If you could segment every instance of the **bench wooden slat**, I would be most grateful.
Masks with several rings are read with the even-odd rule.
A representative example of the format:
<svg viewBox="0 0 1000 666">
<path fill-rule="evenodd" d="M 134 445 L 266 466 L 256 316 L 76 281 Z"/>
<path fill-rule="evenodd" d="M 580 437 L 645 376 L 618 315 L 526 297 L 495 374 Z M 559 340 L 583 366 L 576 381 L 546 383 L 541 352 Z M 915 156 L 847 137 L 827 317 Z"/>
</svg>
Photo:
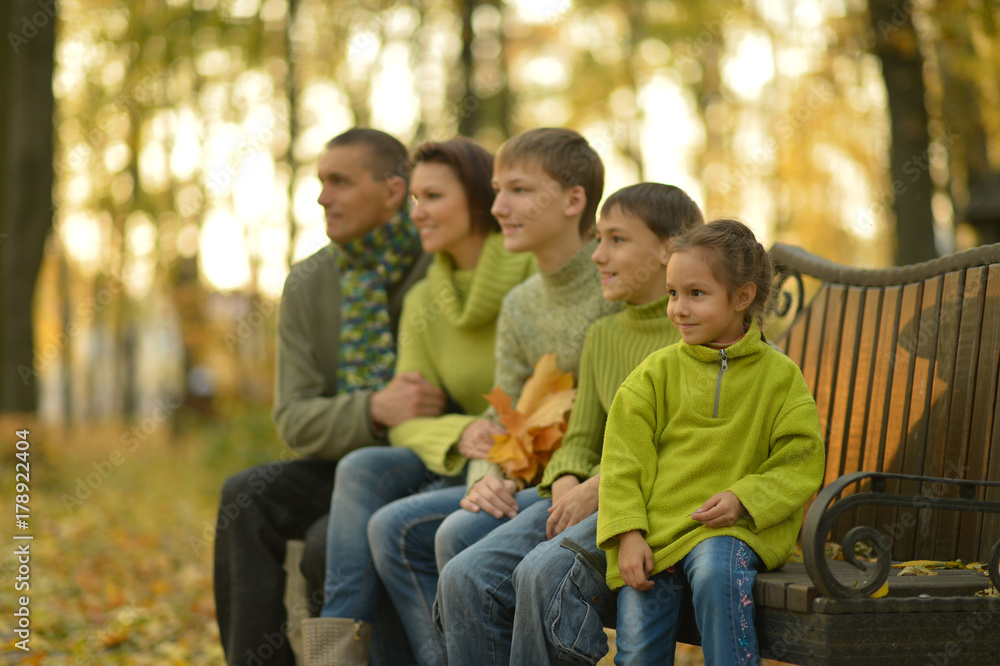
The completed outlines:
<svg viewBox="0 0 1000 666">
<path fill-rule="evenodd" d="M 955 378 L 955 359 L 959 336 L 959 325 L 963 303 L 962 296 L 963 273 L 953 272 L 946 275 L 941 282 L 940 306 L 934 325 L 937 331 L 932 386 L 930 393 L 931 403 L 922 468 L 915 473 L 934 477 L 951 466 L 957 471 L 955 447 L 951 445 L 950 433 L 952 394 Z M 913 552 L 932 553 L 934 558 L 951 559 L 955 554 L 946 550 L 953 550 L 957 537 L 959 519 L 955 512 L 936 511 L 928 508 L 920 510 L 918 521 L 919 527 Z M 932 500 L 938 496 L 939 488 L 934 484 L 924 483 L 920 489 L 921 496 Z M 931 341 L 922 334 L 916 343 L 919 350 L 927 348 Z"/>
<path fill-rule="evenodd" d="M 827 330 L 824 340 L 839 340 L 839 348 L 828 343 L 824 345 L 823 354 L 830 359 L 829 368 L 821 370 L 818 388 L 818 401 L 830 403 L 827 412 L 820 414 L 824 440 L 827 444 L 827 462 L 824 483 L 832 482 L 843 473 L 843 469 L 857 464 L 857 441 L 853 447 L 854 461 L 847 461 L 852 455 L 851 441 L 847 434 L 850 430 L 852 406 L 855 400 L 853 378 L 858 370 L 856 366 L 859 356 L 857 343 L 863 318 L 863 300 L 864 290 L 835 285 L 831 287 L 827 315 Z M 857 518 L 853 512 L 843 517 L 844 524 L 853 524 Z M 828 320 L 832 316 L 838 317 L 839 323 Z M 823 386 L 830 386 L 829 391 L 823 391 Z"/>
<path fill-rule="evenodd" d="M 960 305 L 957 306 L 958 338 L 954 354 L 954 370 L 952 374 L 952 385 L 949 392 L 952 398 L 944 455 L 941 467 L 935 469 L 936 475 L 952 478 L 969 478 L 967 462 L 969 453 L 972 416 L 978 358 L 983 320 L 984 290 L 986 271 L 981 266 L 966 270 Z M 956 512 L 936 512 L 938 517 L 937 527 L 940 531 L 935 557 L 948 558 L 978 559 L 977 554 L 970 551 L 969 545 L 962 547 L 959 535 L 961 522 L 971 519 Z"/>
<path fill-rule="evenodd" d="M 816 393 L 819 369 L 823 340 L 824 325 L 829 289 L 825 285 L 816 295 L 811 306 L 806 329 L 805 345 L 801 358 L 801 367 L 806 382 L 815 397 Z"/>
<path fill-rule="evenodd" d="M 997 396 L 1000 367 L 1000 314 L 1000 263 L 990 266 L 986 280 L 983 316 L 984 322 L 991 322 L 981 326 L 981 339 L 977 364 L 978 369 L 971 426 L 971 443 L 968 463 L 970 477 L 1000 479 L 1000 460 L 996 460 L 997 440 L 996 431 L 1000 426 L 1000 403 Z M 959 543 L 963 549 L 974 549 L 982 537 L 982 543 L 978 549 L 980 558 L 984 560 L 988 557 L 990 549 L 1000 536 L 1000 525 L 995 515 L 985 519 L 975 515 L 968 515 L 962 522 L 962 530 Z"/>
<path fill-rule="evenodd" d="M 925 445 L 931 419 L 931 399 L 939 329 L 938 320 L 943 282 L 942 277 L 933 277 L 923 283 L 919 310 L 911 324 L 900 331 L 899 346 L 910 354 L 911 372 L 909 400 L 909 414 L 902 452 L 901 470 L 903 474 L 919 475 L 924 472 Z M 909 557 L 914 551 L 917 534 L 921 532 L 927 533 L 927 525 L 920 522 L 922 517 L 927 521 L 931 513 L 925 512 L 921 517 L 915 501 L 914 506 L 897 509 L 896 520 L 906 527 L 902 535 L 896 538 L 895 551 L 902 557 Z M 913 483 L 903 487 L 903 492 L 918 498 L 922 484 Z"/>
<path fill-rule="evenodd" d="M 894 340 L 889 377 L 889 398 L 884 429 L 884 453 L 881 471 L 893 473 L 902 473 L 903 462 L 907 435 L 914 361 L 914 355 L 900 342 L 900 333 L 909 327 L 914 326 L 918 316 L 922 289 L 920 284 L 909 284 L 900 289 L 899 307 L 891 331 Z M 897 559 L 907 559 L 906 551 L 898 546 L 902 539 L 898 535 L 909 528 L 901 522 L 899 511 L 894 507 L 880 507 L 877 512 L 877 526 L 895 537 L 893 557 Z M 892 493 L 902 493 L 896 482 L 891 482 L 887 490 Z"/>
<path fill-rule="evenodd" d="M 994 322 L 992 339 L 983 340 L 983 344 L 992 344 L 994 349 L 1000 348 L 1000 301 L 1000 266 L 991 266 L 986 306 L 987 311 L 992 318 L 988 320 Z M 990 479 L 1000 479 L 1000 387 L 997 387 L 998 394 L 994 400 L 993 417 L 993 433 L 987 448 L 989 458 L 988 467 Z M 983 518 L 983 534 L 987 535 L 979 549 L 979 556 L 984 561 L 992 545 L 989 539 L 991 534 L 994 542 L 1000 538 L 1000 515 L 992 514 Z M 1000 381 L 1000 353 L 993 355 L 993 374 L 995 383 Z M 1000 500 L 1000 489 L 993 488 L 987 491 L 986 498 L 995 502 Z"/>
<path fill-rule="evenodd" d="M 866 314 L 865 290 L 854 286 L 848 288 L 844 309 L 843 340 L 835 393 L 837 400 L 832 411 L 830 430 L 830 438 L 837 441 L 842 449 L 840 469 L 861 469 L 863 455 L 861 434 L 865 424 L 868 396 L 868 381 L 855 381 L 855 377 L 870 378 L 872 363 L 869 351 L 874 338 L 871 331 L 865 331 Z"/>
<path fill-rule="evenodd" d="M 901 294 L 901 289 L 897 287 L 889 287 L 882 290 L 882 301 L 878 316 L 877 346 L 875 350 L 875 367 L 872 378 L 872 398 L 866 436 L 867 446 L 874 448 L 866 456 L 866 463 L 873 465 L 868 468 L 877 471 L 883 470 L 886 455 L 885 446 L 885 433 L 886 421 L 889 416 L 889 390 L 891 386 L 890 374 L 893 367 L 892 360 L 899 299 Z"/>
<path fill-rule="evenodd" d="M 863 393 L 865 397 L 864 402 L 856 401 L 856 411 L 863 417 L 852 420 L 850 435 L 853 441 L 858 441 L 861 454 L 860 463 L 855 471 L 880 469 L 882 448 L 879 441 L 871 436 L 873 421 L 881 423 L 884 400 L 884 393 L 876 389 L 876 376 L 884 376 L 886 366 L 888 362 L 888 352 L 880 348 L 881 316 L 884 292 L 882 288 L 864 288 L 865 298 L 865 307 L 859 351 L 862 357 L 857 366 L 859 371 L 857 383 L 865 385 L 855 387 L 856 394 Z M 857 514 L 858 524 L 874 525 L 876 512 L 872 506 L 860 507 Z M 870 366 L 862 372 L 865 365 Z"/>
<path fill-rule="evenodd" d="M 843 443 L 842 438 L 832 437 L 831 428 L 834 422 L 835 405 L 847 397 L 835 391 L 835 383 L 839 364 L 841 360 L 841 347 L 845 348 L 845 353 L 850 353 L 849 345 L 844 341 L 842 334 L 846 288 L 839 285 L 831 285 L 827 291 L 825 318 L 819 348 L 816 353 L 819 363 L 814 396 L 820 409 L 819 416 L 824 440 L 827 444 L 828 463 L 826 467 L 826 477 L 824 484 L 833 481 L 838 477 Z M 850 372 L 853 368 L 848 368 L 846 372 Z"/>
</svg>

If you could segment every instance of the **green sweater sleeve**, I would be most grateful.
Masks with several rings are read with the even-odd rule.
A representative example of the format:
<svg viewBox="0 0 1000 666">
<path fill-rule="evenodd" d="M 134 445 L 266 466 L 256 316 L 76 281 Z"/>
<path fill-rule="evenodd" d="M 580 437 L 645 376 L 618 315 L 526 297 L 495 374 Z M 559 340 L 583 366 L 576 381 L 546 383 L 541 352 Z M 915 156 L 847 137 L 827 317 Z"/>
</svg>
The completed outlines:
<svg viewBox="0 0 1000 666">
<path fill-rule="evenodd" d="M 388 436 L 390 444 L 410 448 L 419 456 L 429 470 L 442 475 L 453 475 L 458 473 L 464 465 L 464 458 L 456 453 L 449 454 L 461 431 L 472 419 L 464 415 L 447 415 L 439 418 L 423 417 L 410 419 L 389 429 Z M 395 370 L 396 374 L 417 371 L 432 385 L 444 389 L 443 382 L 427 346 L 426 321 L 417 320 L 423 302 L 430 299 L 428 281 L 425 279 L 413 287 L 405 298 L 400 326 L 399 345 Z"/>
<path fill-rule="evenodd" d="M 601 403 L 594 371 L 597 339 L 592 328 L 587 335 L 581 355 L 578 388 L 562 445 L 553 455 L 545 469 L 542 480 L 538 487 L 539 494 L 544 497 L 551 497 L 551 486 L 560 476 L 573 475 L 583 480 L 590 478 L 595 467 L 599 470 L 605 423 L 607 415 Z"/>
<path fill-rule="evenodd" d="M 414 451 L 421 459 L 430 471 L 445 476 L 454 476 L 461 472 L 465 465 L 467 459 L 458 453 L 454 446 L 458 441 L 463 430 L 479 417 L 473 415 L 457 414 L 447 414 L 439 417 L 420 417 L 408 420 L 390 429 L 389 434 L 390 443 L 394 446 L 404 446 Z"/>
<path fill-rule="evenodd" d="M 602 549 L 616 548 L 618 543 L 608 544 L 620 534 L 637 529 L 646 534 L 649 530 L 647 508 L 657 470 L 656 409 L 649 399 L 643 385 L 645 378 L 640 368 L 628 378 L 616 394 L 609 413 L 602 458 L 596 543 Z"/>
<path fill-rule="evenodd" d="M 750 517 L 750 529 L 759 532 L 783 522 L 802 508 L 811 498 L 822 482 L 825 470 L 825 454 L 817 409 L 801 373 L 793 372 L 791 384 L 773 427 L 768 459 L 752 474 L 748 474 L 727 488 L 739 498 Z"/>
</svg>

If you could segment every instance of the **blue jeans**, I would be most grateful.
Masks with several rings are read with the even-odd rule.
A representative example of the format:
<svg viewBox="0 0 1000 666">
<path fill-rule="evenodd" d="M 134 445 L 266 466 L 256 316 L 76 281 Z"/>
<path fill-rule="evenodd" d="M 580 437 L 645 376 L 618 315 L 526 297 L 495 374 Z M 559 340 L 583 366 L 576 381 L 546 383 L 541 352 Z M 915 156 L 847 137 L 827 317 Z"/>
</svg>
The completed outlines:
<svg viewBox="0 0 1000 666">
<path fill-rule="evenodd" d="M 402 620 L 418 663 L 422 665 L 440 665 L 448 663 L 443 636 L 434 622 L 432 611 L 438 582 L 438 561 L 435 555 L 435 540 L 450 555 L 459 553 L 465 546 L 474 543 L 497 527 L 510 521 L 506 517 L 499 520 L 483 512 L 474 513 L 463 510 L 459 503 L 467 490 L 463 487 L 453 487 L 421 494 L 394 502 L 377 511 L 369 521 L 368 534 L 375 567 Z M 522 512 L 539 499 L 536 491 L 532 489 L 518 493 L 515 497 Z M 455 661 L 460 666 L 465 662 Z"/>
<path fill-rule="evenodd" d="M 525 508 L 514 518 L 454 557 L 441 571 L 436 608 L 438 619 L 444 631 L 449 662 L 456 664 L 494 665 L 551 663 L 556 664 L 595 663 L 608 652 L 603 629 L 605 622 L 614 623 L 614 596 L 604 581 L 604 553 L 595 547 L 596 514 L 567 529 L 552 540 L 546 540 L 545 529 L 551 500 L 545 499 Z"/>
<path fill-rule="evenodd" d="M 710 538 L 700 543 L 670 570 L 662 571 L 651 578 L 656 587 L 646 592 L 625 586 L 618 593 L 618 620 L 616 664 L 673 664 L 679 614 L 685 587 L 690 586 L 697 624 L 702 637 L 702 648 L 707 666 L 757 664 L 760 660 L 754 622 L 753 585 L 761 561 L 755 552 L 745 543 L 733 537 L 722 536 Z"/>
<path fill-rule="evenodd" d="M 595 664 L 608 653 L 608 643 L 603 627 L 614 627 L 616 614 L 615 596 L 606 583 L 605 574 L 607 566 L 605 553 L 596 546 L 597 512 L 549 540 L 544 541 L 527 554 L 513 572 L 513 584 L 517 602 L 511 643 L 517 647 L 508 663 L 527 666 L 540 661 L 537 655 L 545 655 L 549 663 L 562 665 Z M 544 539 L 544 522 L 541 529 Z"/>
<path fill-rule="evenodd" d="M 327 531 L 326 570 L 324 590 L 325 601 L 321 613 L 322 617 L 348 618 L 371 623 L 375 621 L 378 598 L 382 587 L 373 567 L 367 535 L 368 520 L 376 510 L 392 501 L 441 484 L 442 478 L 428 471 L 418 456 L 410 449 L 395 447 L 367 447 L 353 451 L 342 458 L 337 466 Z"/>
</svg>

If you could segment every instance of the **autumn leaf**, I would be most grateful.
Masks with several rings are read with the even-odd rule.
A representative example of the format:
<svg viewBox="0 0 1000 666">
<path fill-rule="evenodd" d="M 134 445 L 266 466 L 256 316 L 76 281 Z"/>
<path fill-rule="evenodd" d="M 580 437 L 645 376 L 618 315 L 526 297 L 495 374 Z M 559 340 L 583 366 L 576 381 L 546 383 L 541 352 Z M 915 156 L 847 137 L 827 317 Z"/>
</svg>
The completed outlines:
<svg viewBox="0 0 1000 666">
<path fill-rule="evenodd" d="M 554 354 L 546 354 L 537 362 L 533 375 L 526 381 L 515 410 L 511 408 L 511 399 L 499 386 L 485 397 L 496 411 L 501 422 L 507 430 L 507 434 L 493 436 L 495 442 L 488 455 L 488 460 L 500 465 L 506 475 L 523 487 L 535 479 L 561 444 L 566 424 L 566 418 L 575 397 L 572 374 L 558 371 Z"/>
<path fill-rule="evenodd" d="M 875 591 L 870 595 L 870 598 L 882 598 L 886 596 L 889 590 L 888 581 L 886 581 Z"/>
</svg>

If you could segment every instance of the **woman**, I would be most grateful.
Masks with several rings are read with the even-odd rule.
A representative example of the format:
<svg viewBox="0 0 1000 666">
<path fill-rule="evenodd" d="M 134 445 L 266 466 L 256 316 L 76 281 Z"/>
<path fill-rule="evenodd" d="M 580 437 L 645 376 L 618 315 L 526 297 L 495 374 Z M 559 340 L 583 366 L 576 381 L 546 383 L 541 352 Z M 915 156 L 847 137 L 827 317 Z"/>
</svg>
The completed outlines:
<svg viewBox="0 0 1000 666">
<path fill-rule="evenodd" d="M 494 197 L 491 184 L 493 158 L 486 150 L 464 138 L 445 142 L 422 144 L 411 157 L 412 220 L 418 229 L 424 251 L 436 255 L 426 278 L 407 292 L 400 328 L 396 377 L 420 377 L 445 391 L 456 412 L 438 417 L 414 417 L 389 430 L 390 448 L 372 447 L 357 450 L 341 459 L 337 468 L 328 529 L 325 601 L 320 618 L 305 621 L 304 638 L 307 666 L 326 664 L 367 664 L 371 629 L 382 589 L 372 565 L 366 531 L 368 519 L 381 505 L 424 489 L 450 482 L 469 458 L 485 458 L 491 442 L 488 438 L 452 449 L 464 429 L 488 406 L 484 397 L 493 385 L 495 324 L 504 295 L 535 270 L 531 254 L 514 255 L 505 250 L 498 223 L 490 213 Z"/>
</svg>

